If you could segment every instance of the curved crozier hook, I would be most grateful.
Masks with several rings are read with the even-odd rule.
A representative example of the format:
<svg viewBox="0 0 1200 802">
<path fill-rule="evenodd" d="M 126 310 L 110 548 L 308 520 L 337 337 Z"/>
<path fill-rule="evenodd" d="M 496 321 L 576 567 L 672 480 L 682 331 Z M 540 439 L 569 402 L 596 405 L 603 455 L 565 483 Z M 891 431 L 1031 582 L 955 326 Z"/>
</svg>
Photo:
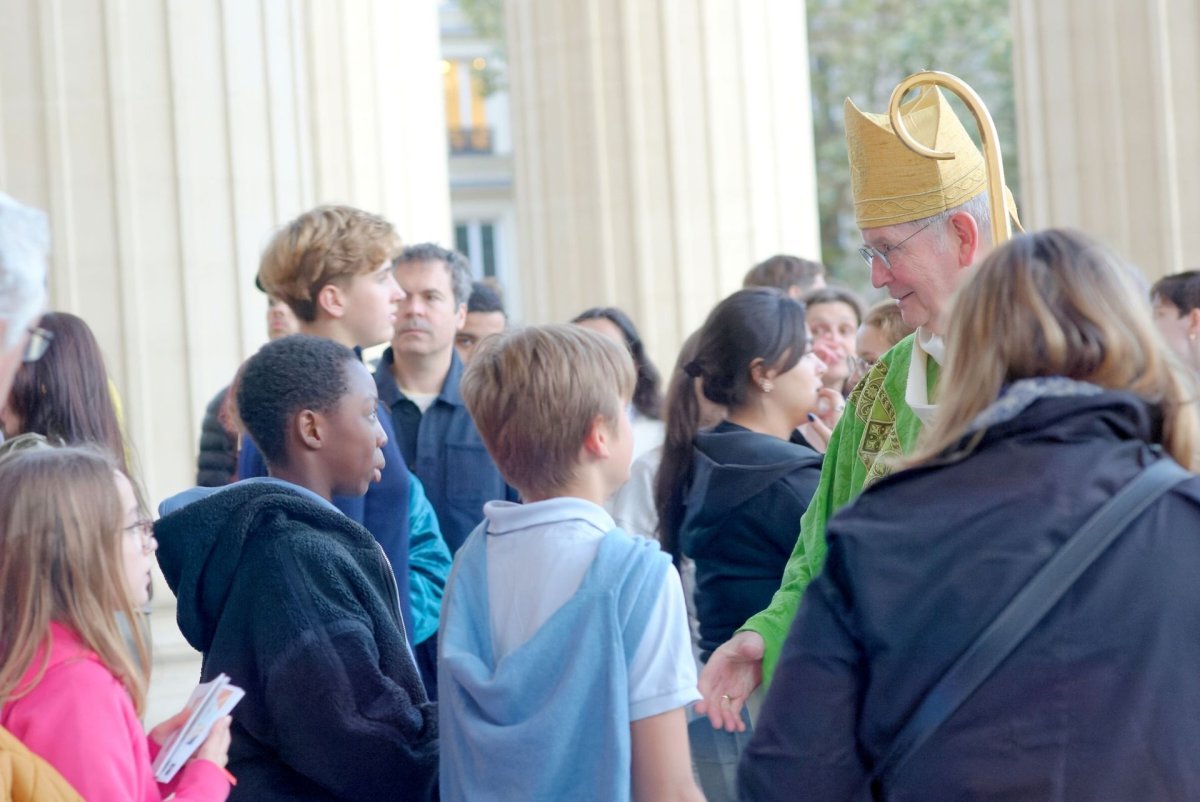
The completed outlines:
<svg viewBox="0 0 1200 802">
<path fill-rule="evenodd" d="M 901 101 L 910 90 L 919 86 L 931 84 L 941 86 L 955 93 L 971 112 L 979 129 L 986 169 L 989 192 L 989 207 L 991 215 L 992 242 L 997 245 L 1011 238 L 1010 218 L 1006 206 L 1006 188 L 997 130 L 984 102 L 970 86 L 954 75 L 939 71 L 926 70 L 909 75 L 894 89 L 889 102 L 889 117 L 893 130 L 904 145 L 914 152 L 927 158 L 943 160 L 956 157 L 953 153 L 934 150 L 915 140 L 907 128 L 900 112 Z"/>
</svg>

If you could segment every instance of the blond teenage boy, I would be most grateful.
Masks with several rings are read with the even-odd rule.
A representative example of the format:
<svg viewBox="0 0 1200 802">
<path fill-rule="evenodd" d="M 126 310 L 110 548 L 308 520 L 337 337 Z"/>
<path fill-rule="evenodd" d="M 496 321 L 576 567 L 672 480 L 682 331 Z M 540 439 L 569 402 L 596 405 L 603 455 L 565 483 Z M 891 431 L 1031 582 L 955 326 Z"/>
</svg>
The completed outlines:
<svg viewBox="0 0 1200 802">
<path fill-rule="evenodd" d="M 684 601 L 678 574 L 655 542 L 623 533 L 600 505 L 627 478 L 633 443 L 628 408 L 636 376 L 626 349 L 583 327 L 561 325 L 530 328 L 496 335 L 480 345 L 462 379 L 461 393 L 504 479 L 519 490 L 525 504 L 491 501 L 484 508 L 485 519 L 458 551 L 443 607 L 439 664 L 441 756 L 442 800 L 514 799 L 701 800 L 691 774 L 684 707 L 698 698 Z"/>
<path fill-rule="evenodd" d="M 400 251 L 400 239 L 392 225 L 382 217 L 347 205 L 312 208 L 278 230 L 264 249 L 257 278 L 260 289 L 286 303 L 297 317 L 300 333 L 324 337 L 357 350 L 389 341 L 404 293 L 395 280 L 393 261 Z M 398 588 L 407 638 L 414 648 L 436 632 L 444 581 L 449 570 L 450 556 L 435 515 L 419 480 L 410 472 L 398 448 L 387 405 L 380 405 L 377 410 L 387 441 L 383 447 L 386 464 L 364 496 L 333 498 L 334 505 L 373 534 L 391 562 Z M 253 441 L 245 439 L 238 461 L 239 479 L 267 475 L 267 464 Z"/>
</svg>

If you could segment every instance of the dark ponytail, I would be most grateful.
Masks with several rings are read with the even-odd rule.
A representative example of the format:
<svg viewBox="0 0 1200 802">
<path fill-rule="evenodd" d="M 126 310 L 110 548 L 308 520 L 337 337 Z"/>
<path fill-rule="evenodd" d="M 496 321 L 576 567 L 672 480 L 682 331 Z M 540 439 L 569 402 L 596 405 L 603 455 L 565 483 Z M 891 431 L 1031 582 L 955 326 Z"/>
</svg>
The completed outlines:
<svg viewBox="0 0 1200 802">
<path fill-rule="evenodd" d="M 668 385 L 665 401 L 665 432 L 660 465 L 654 481 L 654 501 L 658 518 L 658 533 L 663 550 L 670 554 L 678 566 L 681 554 L 678 541 L 678 531 L 683 517 L 683 493 L 690 482 L 693 442 L 699 426 L 700 411 L 695 388 L 695 357 L 701 334 L 698 330 L 688 337 L 682 347 Z"/>
</svg>

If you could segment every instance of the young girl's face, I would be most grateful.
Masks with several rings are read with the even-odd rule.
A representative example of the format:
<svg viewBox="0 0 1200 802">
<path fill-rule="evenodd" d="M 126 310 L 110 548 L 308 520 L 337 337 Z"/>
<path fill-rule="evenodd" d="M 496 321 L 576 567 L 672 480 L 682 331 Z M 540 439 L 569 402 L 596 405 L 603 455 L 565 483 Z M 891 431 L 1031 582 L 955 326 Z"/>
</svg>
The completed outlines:
<svg viewBox="0 0 1200 802">
<path fill-rule="evenodd" d="M 152 521 L 144 517 L 129 479 L 121 472 L 113 472 L 124 515 L 124 528 L 122 534 L 122 550 L 125 578 L 131 604 L 137 608 L 149 602 L 150 595 L 151 571 L 153 564 L 153 555 L 158 543 L 153 537 Z"/>
<path fill-rule="evenodd" d="M 816 412 L 818 397 L 823 384 L 823 377 L 826 371 L 826 364 L 814 353 L 809 351 L 786 373 L 779 374 L 774 378 L 775 389 L 773 393 L 763 397 L 766 402 L 782 405 L 795 426 L 805 423 L 810 412 Z"/>
</svg>

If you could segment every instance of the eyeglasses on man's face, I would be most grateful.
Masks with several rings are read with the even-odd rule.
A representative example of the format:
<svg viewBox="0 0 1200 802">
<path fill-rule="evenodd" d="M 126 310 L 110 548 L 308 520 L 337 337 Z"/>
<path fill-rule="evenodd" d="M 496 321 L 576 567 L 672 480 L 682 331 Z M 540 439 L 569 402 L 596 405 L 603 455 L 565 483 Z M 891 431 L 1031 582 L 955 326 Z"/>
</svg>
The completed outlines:
<svg viewBox="0 0 1200 802">
<path fill-rule="evenodd" d="M 28 363 L 36 362 L 46 353 L 55 334 L 38 326 L 33 326 L 28 329 L 29 338 L 23 353 L 23 362 Z"/>
<path fill-rule="evenodd" d="M 881 250 L 865 244 L 857 250 L 869 267 L 873 267 L 874 261 L 877 257 L 889 272 L 893 271 L 889 256 L 894 253 L 910 240 L 930 226 L 935 221 L 931 219 L 911 234 L 893 246 L 885 246 Z"/>
</svg>

